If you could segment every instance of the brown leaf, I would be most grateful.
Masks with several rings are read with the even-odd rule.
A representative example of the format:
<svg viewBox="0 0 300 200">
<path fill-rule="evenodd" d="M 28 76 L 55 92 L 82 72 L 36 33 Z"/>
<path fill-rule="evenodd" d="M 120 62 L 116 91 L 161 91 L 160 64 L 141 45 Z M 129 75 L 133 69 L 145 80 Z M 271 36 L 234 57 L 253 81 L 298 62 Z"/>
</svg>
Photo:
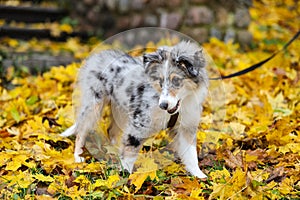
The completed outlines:
<svg viewBox="0 0 300 200">
<path fill-rule="evenodd" d="M 262 160 L 268 157 L 268 155 L 266 151 L 262 149 L 257 149 L 255 150 L 247 150 L 246 152 L 248 155 L 257 156 L 257 159 Z"/>
<path fill-rule="evenodd" d="M 241 154 L 239 153 L 236 155 L 233 154 L 230 150 L 226 149 L 223 153 L 223 158 L 225 162 L 225 163 L 229 168 L 234 169 L 239 168 L 243 168 L 243 162 Z"/>
<path fill-rule="evenodd" d="M 8 131 L 3 129 L 4 130 L 0 130 L 0 138 L 4 138 L 12 136 L 11 135 Z"/>
<path fill-rule="evenodd" d="M 258 164 L 265 163 L 267 163 L 268 159 L 267 159 L 269 156 L 265 150 L 261 149 L 257 149 L 255 150 L 247 150 L 246 153 L 245 160 L 243 161 L 247 162 L 247 167 L 252 170 L 256 169 Z M 252 157 L 252 161 L 251 159 Z"/>
<path fill-rule="evenodd" d="M 39 183 L 36 187 L 35 194 L 38 195 L 46 195 L 53 196 L 47 191 L 48 187 L 48 186 L 42 183 Z"/>
<path fill-rule="evenodd" d="M 267 184 L 271 182 L 271 181 L 280 182 L 286 177 L 285 174 L 284 168 L 282 165 L 281 167 L 275 168 L 271 173 L 268 179 L 264 181 L 266 182 L 264 183 L 268 183 Z"/>
<path fill-rule="evenodd" d="M 66 181 L 65 183 L 68 188 L 70 188 L 74 186 L 75 185 L 79 186 L 81 184 L 73 182 L 76 178 L 76 176 L 75 178 L 72 174 Z"/>
<path fill-rule="evenodd" d="M 50 127 L 55 126 L 57 126 L 61 127 L 61 125 L 57 123 L 55 118 L 51 118 L 51 117 L 44 116 L 42 119 L 42 123 L 43 123 L 47 120 L 49 124 Z"/>
<path fill-rule="evenodd" d="M 201 167 L 210 166 L 208 167 L 213 167 L 217 161 L 216 155 L 209 154 L 207 155 L 203 158 L 203 159 L 199 161 L 199 166 Z"/>
</svg>

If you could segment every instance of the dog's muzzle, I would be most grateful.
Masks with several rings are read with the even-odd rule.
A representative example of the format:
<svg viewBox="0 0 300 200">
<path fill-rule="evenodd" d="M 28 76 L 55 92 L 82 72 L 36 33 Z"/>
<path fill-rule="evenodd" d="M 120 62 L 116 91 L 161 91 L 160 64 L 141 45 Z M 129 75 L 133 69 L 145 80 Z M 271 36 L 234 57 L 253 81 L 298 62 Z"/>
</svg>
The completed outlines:
<svg viewBox="0 0 300 200">
<path fill-rule="evenodd" d="M 180 105 L 180 100 L 179 100 L 176 105 L 176 106 L 170 109 L 168 109 L 169 105 L 167 102 L 163 102 L 159 104 L 159 107 L 164 110 L 168 110 L 166 111 L 170 114 L 173 114 L 177 112 Z"/>
</svg>

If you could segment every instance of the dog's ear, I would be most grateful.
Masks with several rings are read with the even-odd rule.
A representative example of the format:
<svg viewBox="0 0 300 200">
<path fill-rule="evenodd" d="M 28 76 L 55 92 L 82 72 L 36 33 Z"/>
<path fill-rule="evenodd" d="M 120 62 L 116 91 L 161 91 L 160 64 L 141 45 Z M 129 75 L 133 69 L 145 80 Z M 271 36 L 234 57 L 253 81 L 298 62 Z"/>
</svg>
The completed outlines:
<svg viewBox="0 0 300 200">
<path fill-rule="evenodd" d="M 205 67 L 205 60 L 202 49 L 198 50 L 200 51 L 196 51 L 192 58 L 190 57 L 184 56 L 180 56 L 177 60 L 177 66 L 188 73 L 191 77 L 197 77 L 201 68 Z"/>
<path fill-rule="evenodd" d="M 154 52 L 152 53 L 147 53 L 143 55 L 143 60 L 144 66 L 145 66 L 150 63 L 154 62 L 158 62 L 159 60 L 159 54 L 156 53 L 158 52 Z"/>
<path fill-rule="evenodd" d="M 202 68 L 204 68 L 206 66 L 206 62 L 205 58 L 202 47 L 199 51 L 195 52 L 194 57 L 194 66 L 199 69 Z"/>
</svg>

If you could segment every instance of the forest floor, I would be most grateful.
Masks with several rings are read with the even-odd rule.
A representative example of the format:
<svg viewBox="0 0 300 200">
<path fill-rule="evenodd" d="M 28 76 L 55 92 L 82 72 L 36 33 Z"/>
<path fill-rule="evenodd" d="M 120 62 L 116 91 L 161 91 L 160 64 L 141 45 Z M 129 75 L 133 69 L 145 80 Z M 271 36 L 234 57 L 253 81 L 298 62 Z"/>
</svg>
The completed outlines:
<svg viewBox="0 0 300 200">
<path fill-rule="evenodd" d="M 217 82 L 225 94 L 222 104 L 219 109 L 224 116 L 217 116 L 207 100 L 204 106 L 203 118 L 198 133 L 199 165 L 208 176 L 208 180 L 200 180 L 187 174 L 180 162 L 174 162 L 168 166 L 160 168 L 157 162 L 147 156 L 148 149 L 143 147 L 144 155 L 137 161 L 136 170 L 132 175 L 123 174 L 103 161 L 99 162 L 87 154 L 88 162 L 76 164 L 73 157 L 74 139 L 64 138 L 58 135 L 74 123 L 72 97 L 77 72 L 81 63 L 73 63 L 66 66 L 53 67 L 48 71 L 39 75 L 31 75 L 26 68 L 9 68 L 1 80 L 0 93 L 0 199 L 7 199 L 211 199 L 300 199 L 300 40 L 297 39 L 283 52 L 257 70 L 242 76 Z M 252 21 L 249 28 L 253 36 L 253 46 L 243 51 L 239 45 L 231 42 L 227 43 L 214 39 L 202 45 L 213 59 L 221 74 L 225 75 L 235 72 L 262 60 L 283 47 L 300 28 L 300 4 L 296 1 L 256 1 L 250 10 Z M 66 42 L 56 42 L 31 40 L 27 42 L 5 37 L 1 42 L 1 52 L 47 51 L 56 54 L 63 52 L 71 53 L 76 59 L 85 59 L 98 42 L 94 37 L 84 44 L 76 39 L 70 39 Z M 155 137 L 151 142 L 157 149 L 162 146 L 164 133 L 160 133 L 161 137 Z M 212 128 L 212 121 L 222 123 L 222 128 L 218 130 Z M 103 120 L 102 127 L 107 127 L 107 119 Z M 157 45 L 149 41 L 149 45 Z"/>
</svg>

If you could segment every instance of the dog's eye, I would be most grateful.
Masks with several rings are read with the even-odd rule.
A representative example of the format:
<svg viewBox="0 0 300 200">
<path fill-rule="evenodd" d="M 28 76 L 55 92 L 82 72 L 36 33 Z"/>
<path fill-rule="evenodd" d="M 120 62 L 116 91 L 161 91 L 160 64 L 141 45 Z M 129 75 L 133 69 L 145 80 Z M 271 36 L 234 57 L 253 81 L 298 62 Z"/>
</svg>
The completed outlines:
<svg viewBox="0 0 300 200">
<path fill-rule="evenodd" d="M 172 81 L 172 85 L 176 87 L 179 87 L 181 85 L 182 81 L 182 79 L 176 76 L 174 76 L 171 81 Z"/>
<path fill-rule="evenodd" d="M 187 68 L 191 66 L 191 63 L 188 61 L 183 59 L 178 61 L 176 62 L 178 63 L 176 63 L 178 67 L 183 68 Z"/>
<path fill-rule="evenodd" d="M 187 68 L 186 67 L 186 66 L 185 62 L 181 61 L 177 64 L 181 67 Z"/>
</svg>

